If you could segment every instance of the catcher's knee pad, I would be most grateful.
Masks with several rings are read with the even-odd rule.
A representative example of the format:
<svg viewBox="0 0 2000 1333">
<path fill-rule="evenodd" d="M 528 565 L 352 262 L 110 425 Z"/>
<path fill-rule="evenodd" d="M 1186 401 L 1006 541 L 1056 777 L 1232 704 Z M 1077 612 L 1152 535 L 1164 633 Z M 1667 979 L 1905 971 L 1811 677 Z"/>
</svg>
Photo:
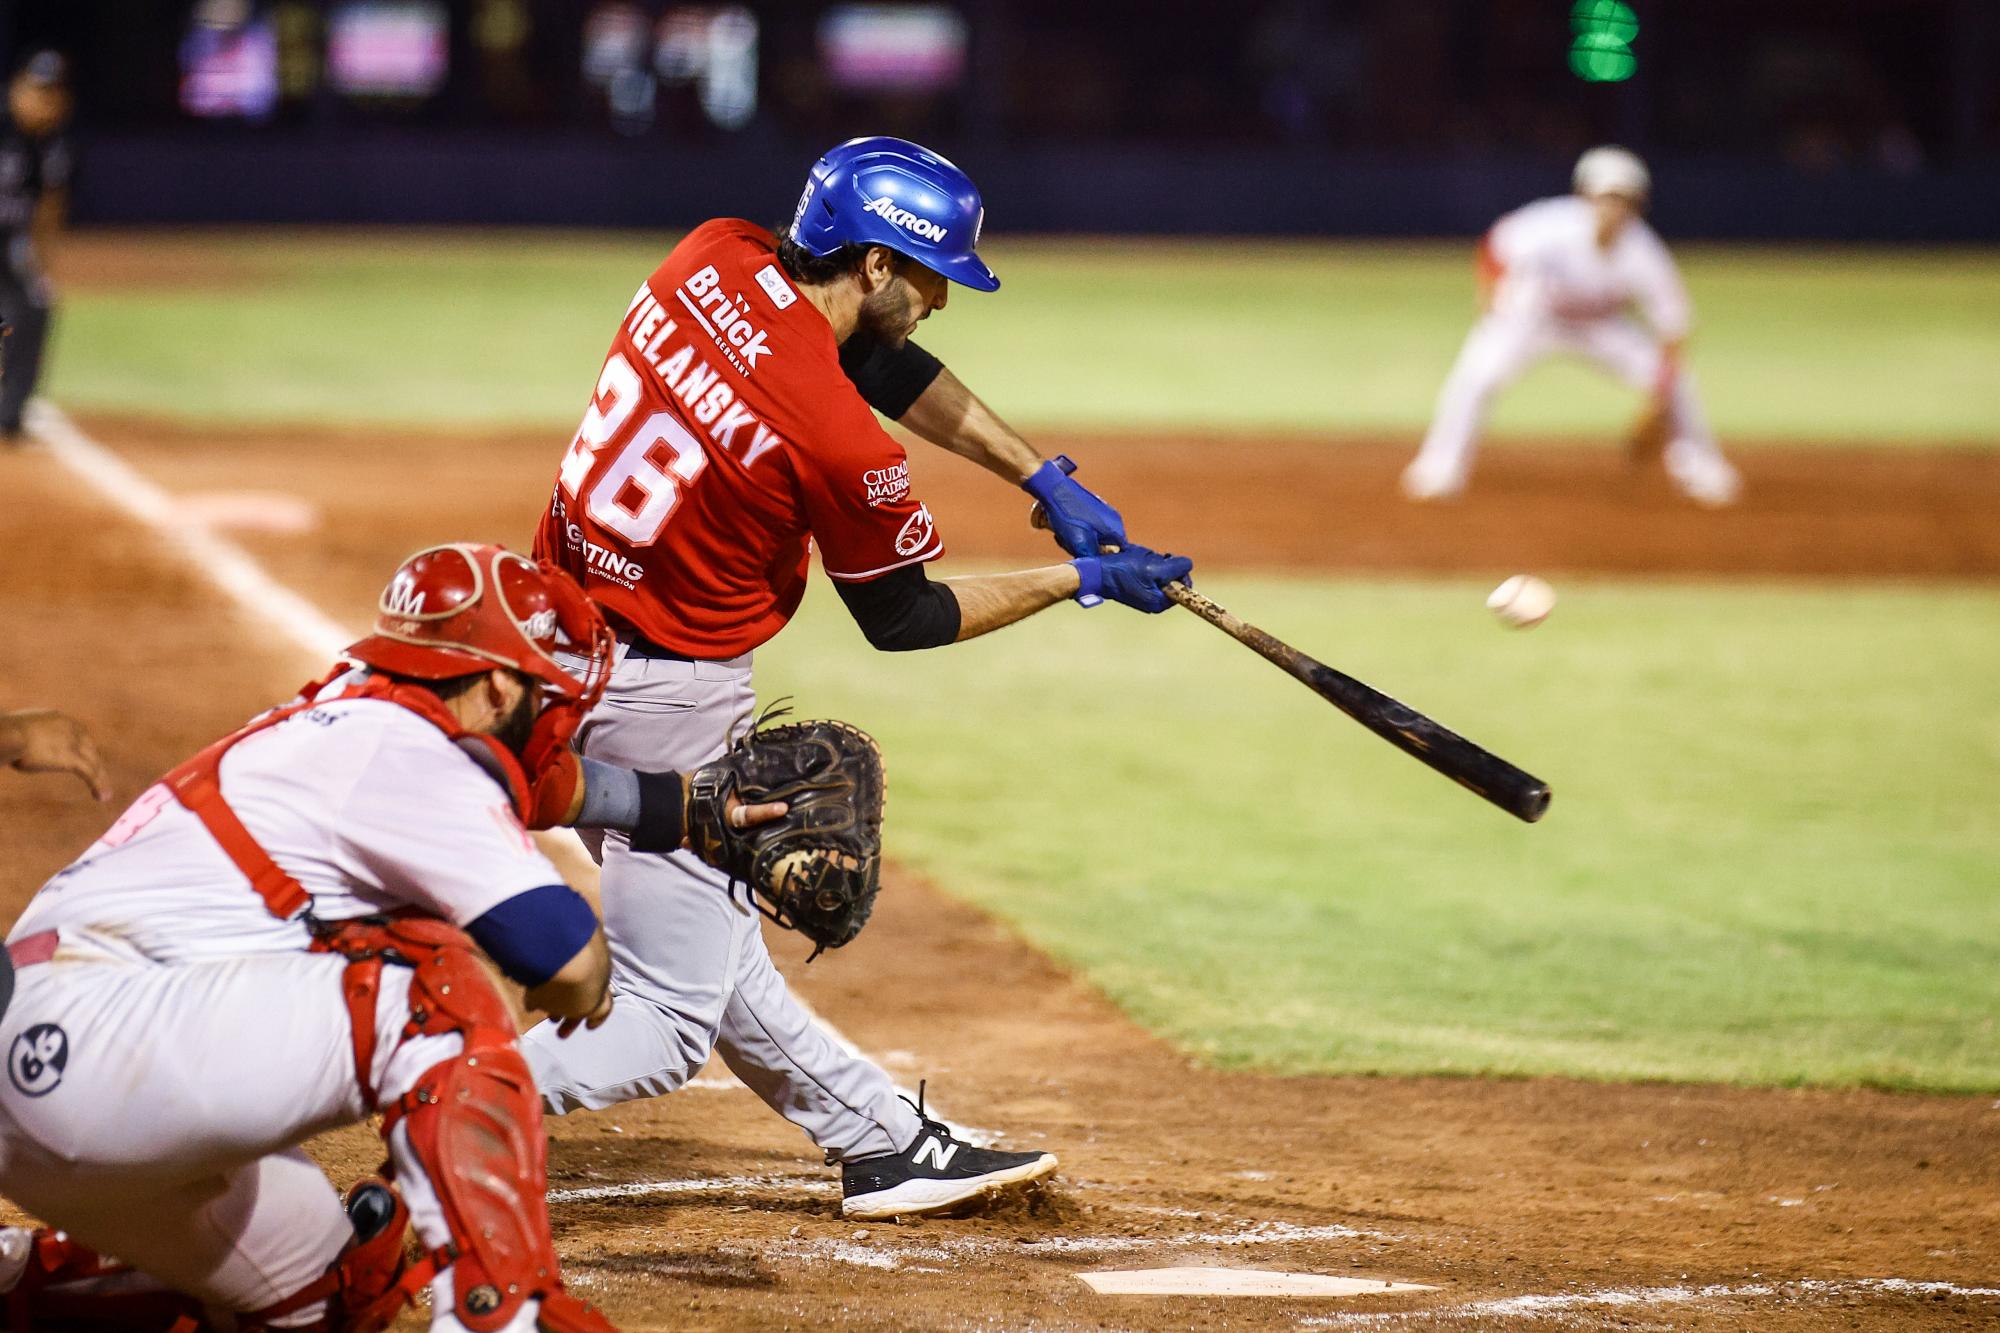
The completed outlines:
<svg viewBox="0 0 2000 1333">
<path fill-rule="evenodd" d="M 126 1265 L 107 1258 L 56 1230 L 9 1228 L 0 1233 L 0 1260 L 24 1260 L 18 1279 L 0 1300 L 9 1333 L 215 1333 L 199 1301 L 164 1288 Z"/>
</svg>

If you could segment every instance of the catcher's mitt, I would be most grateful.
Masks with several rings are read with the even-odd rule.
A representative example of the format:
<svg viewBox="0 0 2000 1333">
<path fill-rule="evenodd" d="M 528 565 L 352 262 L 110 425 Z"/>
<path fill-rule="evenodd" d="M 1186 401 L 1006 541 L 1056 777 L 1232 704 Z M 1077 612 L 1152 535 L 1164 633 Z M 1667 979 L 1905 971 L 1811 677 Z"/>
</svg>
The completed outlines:
<svg viewBox="0 0 2000 1333">
<path fill-rule="evenodd" d="M 690 780 L 689 845 L 702 859 L 754 890 L 751 903 L 780 925 L 800 931 L 818 945 L 812 956 L 854 940 L 868 919 L 879 887 L 885 777 L 879 748 L 869 735 L 848 724 L 826 719 L 765 726 L 779 712 L 773 708 L 718 760 L 698 770 Z M 731 794 L 746 804 L 785 802 L 790 808 L 782 819 L 741 830 L 728 826 L 726 810 Z"/>
</svg>

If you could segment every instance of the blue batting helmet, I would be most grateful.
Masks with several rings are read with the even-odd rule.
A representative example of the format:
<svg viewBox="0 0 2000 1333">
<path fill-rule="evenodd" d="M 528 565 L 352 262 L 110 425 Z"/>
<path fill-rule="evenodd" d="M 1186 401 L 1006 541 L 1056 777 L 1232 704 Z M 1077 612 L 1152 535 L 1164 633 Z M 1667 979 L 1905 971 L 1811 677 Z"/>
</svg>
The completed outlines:
<svg viewBox="0 0 2000 1333">
<path fill-rule="evenodd" d="M 849 140 L 828 151 L 814 166 L 790 227 L 791 240 L 818 257 L 853 243 L 886 246 L 954 281 L 981 291 L 997 290 L 1000 281 L 974 252 L 984 218 L 981 194 L 968 176 L 948 160 L 910 141 L 877 135 Z"/>
</svg>

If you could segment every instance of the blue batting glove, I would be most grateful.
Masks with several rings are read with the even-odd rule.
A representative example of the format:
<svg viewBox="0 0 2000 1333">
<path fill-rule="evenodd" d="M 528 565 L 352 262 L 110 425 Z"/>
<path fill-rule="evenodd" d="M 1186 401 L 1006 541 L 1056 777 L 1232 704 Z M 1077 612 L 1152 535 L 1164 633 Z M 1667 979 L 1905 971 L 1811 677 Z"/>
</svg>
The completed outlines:
<svg viewBox="0 0 2000 1333">
<path fill-rule="evenodd" d="M 1044 462 L 1021 486 L 1039 501 L 1056 541 L 1073 557 L 1095 556 L 1104 545 L 1122 546 L 1127 542 L 1123 517 L 1102 499 L 1070 477 L 1077 465 L 1064 454 Z"/>
<path fill-rule="evenodd" d="M 1149 614 L 1159 614 L 1173 605 L 1163 589 L 1167 583 L 1186 580 L 1193 564 L 1188 558 L 1158 553 L 1140 546 L 1128 546 L 1122 550 L 1101 555 L 1081 557 L 1071 562 L 1079 571 L 1080 587 L 1075 599 L 1088 608 L 1109 599 Z"/>
</svg>

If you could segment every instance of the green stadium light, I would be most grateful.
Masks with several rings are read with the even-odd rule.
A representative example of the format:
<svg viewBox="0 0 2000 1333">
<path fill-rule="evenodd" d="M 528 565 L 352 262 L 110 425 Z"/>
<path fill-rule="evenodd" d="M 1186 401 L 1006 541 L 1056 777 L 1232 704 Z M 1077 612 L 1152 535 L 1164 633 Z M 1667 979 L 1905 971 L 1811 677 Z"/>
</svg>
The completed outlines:
<svg viewBox="0 0 2000 1333">
<path fill-rule="evenodd" d="M 1577 34 L 1602 33 L 1616 37 L 1620 42 L 1629 43 L 1637 34 L 1639 26 L 1636 14 L 1631 5 L 1620 0 L 1577 0 L 1571 11 L 1572 28 Z"/>
<path fill-rule="evenodd" d="M 1592 82 L 1620 82 L 1631 78 L 1636 71 L 1637 59 L 1628 46 L 1604 34 L 1588 34 L 1577 38 L 1570 49 L 1570 68 L 1577 77 Z"/>
<path fill-rule="evenodd" d="M 1619 82 L 1631 78 L 1636 71 L 1637 59 L 1629 46 L 1639 29 L 1637 17 L 1631 6 L 1621 0 L 1578 0 L 1571 8 L 1571 26 L 1575 35 L 1570 50 L 1569 62 L 1573 75 L 1590 82 Z"/>
</svg>

